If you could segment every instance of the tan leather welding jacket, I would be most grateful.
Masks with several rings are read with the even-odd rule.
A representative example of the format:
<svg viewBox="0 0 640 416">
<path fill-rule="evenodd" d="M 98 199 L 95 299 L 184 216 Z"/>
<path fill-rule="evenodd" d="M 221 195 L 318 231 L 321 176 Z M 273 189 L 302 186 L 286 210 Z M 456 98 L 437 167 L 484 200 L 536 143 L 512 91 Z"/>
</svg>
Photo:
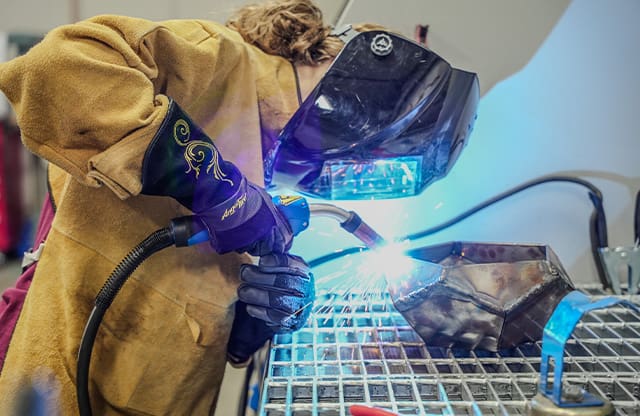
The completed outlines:
<svg viewBox="0 0 640 416">
<path fill-rule="evenodd" d="M 25 55 L 0 65 L 0 90 L 10 98 L 26 147 L 50 162 L 49 179 L 56 209 L 55 219 L 8 350 L 4 368 L 0 374 L 0 415 L 9 413 L 21 389 L 34 384 L 46 388 L 60 415 L 77 413 L 75 386 L 77 353 L 83 330 L 97 293 L 114 268 L 132 248 L 157 229 L 166 227 L 172 218 L 189 213 L 172 198 L 141 196 L 141 164 L 147 147 L 165 116 L 170 96 L 211 136 L 224 158 L 235 163 L 252 182 L 263 183 L 261 136 L 277 134 L 298 106 L 292 65 L 287 60 L 266 54 L 244 42 L 237 33 L 213 22 L 190 20 L 155 22 L 119 16 L 101 16 L 55 29 Z M 90 393 L 95 414 L 201 415 L 213 412 L 225 366 L 226 345 L 232 321 L 240 263 L 251 261 L 247 255 L 231 254 L 219 256 L 204 244 L 187 248 L 168 248 L 152 256 L 135 271 L 106 313 L 94 345 L 90 373 Z"/>
</svg>

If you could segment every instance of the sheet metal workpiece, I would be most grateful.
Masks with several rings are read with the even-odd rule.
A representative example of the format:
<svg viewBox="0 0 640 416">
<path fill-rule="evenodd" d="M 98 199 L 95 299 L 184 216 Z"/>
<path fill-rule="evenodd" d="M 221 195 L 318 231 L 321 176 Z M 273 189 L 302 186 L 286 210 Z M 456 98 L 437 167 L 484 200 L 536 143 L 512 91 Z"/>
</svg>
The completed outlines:
<svg viewBox="0 0 640 416">
<path fill-rule="evenodd" d="M 389 282 L 389 291 L 393 304 L 428 346 L 432 346 L 496 351 L 541 339 L 544 326 L 556 306 L 565 295 L 575 288 L 551 247 L 543 245 L 528 245 L 463 242 L 451 242 L 412 250 L 408 254 L 415 259 L 416 266 L 413 272 L 405 279 Z"/>
</svg>

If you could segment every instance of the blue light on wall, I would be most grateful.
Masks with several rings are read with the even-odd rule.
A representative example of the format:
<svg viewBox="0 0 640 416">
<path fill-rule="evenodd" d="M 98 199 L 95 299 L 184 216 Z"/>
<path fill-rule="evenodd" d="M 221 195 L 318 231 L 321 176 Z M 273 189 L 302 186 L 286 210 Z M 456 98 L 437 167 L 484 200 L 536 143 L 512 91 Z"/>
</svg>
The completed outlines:
<svg viewBox="0 0 640 416">
<path fill-rule="evenodd" d="M 640 93 L 640 28 L 636 21 L 640 13 L 640 1 L 622 0 L 614 3 L 591 0 L 574 0 L 539 50 L 521 71 L 498 84 L 481 99 L 474 131 L 466 148 L 448 176 L 432 184 L 421 195 L 397 200 L 375 201 L 338 201 L 338 206 L 355 211 L 385 238 L 391 239 L 438 224 L 495 195 L 534 178 L 555 173 L 563 173 L 589 179 L 603 191 L 611 245 L 628 245 L 632 238 L 632 208 L 634 195 L 640 187 L 640 134 L 637 128 L 637 104 Z M 414 243 L 424 245 L 456 240 L 548 244 L 555 250 L 573 281 L 596 283 L 598 279 L 591 256 L 588 229 L 591 206 L 585 189 L 562 183 L 539 186 L 501 202 L 440 233 Z M 308 259 L 360 243 L 329 218 L 312 219 L 310 229 L 297 238 L 293 250 Z"/>
</svg>

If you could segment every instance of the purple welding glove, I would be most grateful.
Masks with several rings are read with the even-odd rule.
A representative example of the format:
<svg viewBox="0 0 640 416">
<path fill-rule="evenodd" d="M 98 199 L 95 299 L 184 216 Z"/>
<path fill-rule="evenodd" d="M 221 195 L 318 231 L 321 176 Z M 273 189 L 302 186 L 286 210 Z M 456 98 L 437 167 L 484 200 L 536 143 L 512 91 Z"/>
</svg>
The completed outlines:
<svg viewBox="0 0 640 416">
<path fill-rule="evenodd" d="M 218 253 L 224 253 L 233 251 L 242 252 L 247 252 L 254 256 L 260 256 L 271 252 L 282 253 L 287 252 L 291 246 L 293 238 L 293 232 L 287 220 L 278 210 L 273 203 L 270 195 L 262 188 L 261 188 L 243 178 L 234 195 L 216 206 L 205 208 L 196 208 L 195 212 L 205 223 L 211 237 L 211 244 Z"/>
<path fill-rule="evenodd" d="M 162 124 L 145 153 L 142 169 L 142 194 L 172 197 L 199 216 L 208 230 L 211 244 L 219 254 L 235 251 L 246 252 L 258 256 L 272 252 L 282 253 L 288 251 L 292 243 L 293 235 L 290 225 L 274 205 L 271 198 L 264 189 L 248 181 L 235 165 L 225 160 L 211 140 L 188 116 L 175 101 L 170 101 L 168 111 Z"/>
<path fill-rule="evenodd" d="M 238 298 L 247 304 L 247 313 L 252 316 L 261 320 L 279 332 L 287 332 L 299 330 L 306 322 L 311 312 L 315 298 L 315 289 L 313 275 L 305 261 L 300 257 L 289 254 L 272 253 L 261 257 L 258 265 L 241 265 L 241 277 L 242 283 L 238 289 Z"/>
<path fill-rule="evenodd" d="M 249 315 L 246 309 L 247 304 L 241 301 L 237 301 L 235 305 L 235 314 L 231 332 L 227 347 L 227 360 L 234 368 L 245 367 L 250 361 L 251 357 L 271 339 L 276 333 L 276 328 L 268 325 L 265 321 Z"/>
</svg>

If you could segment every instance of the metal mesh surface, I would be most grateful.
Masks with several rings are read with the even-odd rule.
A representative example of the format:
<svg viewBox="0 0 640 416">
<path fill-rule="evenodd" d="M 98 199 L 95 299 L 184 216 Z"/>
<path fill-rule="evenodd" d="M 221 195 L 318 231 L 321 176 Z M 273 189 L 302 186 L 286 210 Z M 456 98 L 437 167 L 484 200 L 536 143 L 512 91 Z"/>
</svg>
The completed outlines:
<svg viewBox="0 0 640 416">
<path fill-rule="evenodd" d="M 349 416 L 349 405 L 362 404 L 384 408 L 405 415 L 524 415 L 526 403 L 537 393 L 540 364 L 541 343 L 522 345 L 514 349 L 497 352 L 453 350 L 428 347 L 395 309 L 386 295 L 364 297 L 354 296 L 318 299 L 316 308 L 307 327 L 293 334 L 277 335 L 270 350 L 261 396 L 260 415 L 269 416 Z M 640 415 L 640 315 L 631 309 L 620 306 L 594 311 L 583 316 L 565 350 L 563 380 L 612 401 L 618 415 Z M 596 299 L 607 294 L 597 287 L 581 287 L 582 291 Z M 630 299 L 636 304 L 640 298 L 635 296 Z"/>
</svg>

